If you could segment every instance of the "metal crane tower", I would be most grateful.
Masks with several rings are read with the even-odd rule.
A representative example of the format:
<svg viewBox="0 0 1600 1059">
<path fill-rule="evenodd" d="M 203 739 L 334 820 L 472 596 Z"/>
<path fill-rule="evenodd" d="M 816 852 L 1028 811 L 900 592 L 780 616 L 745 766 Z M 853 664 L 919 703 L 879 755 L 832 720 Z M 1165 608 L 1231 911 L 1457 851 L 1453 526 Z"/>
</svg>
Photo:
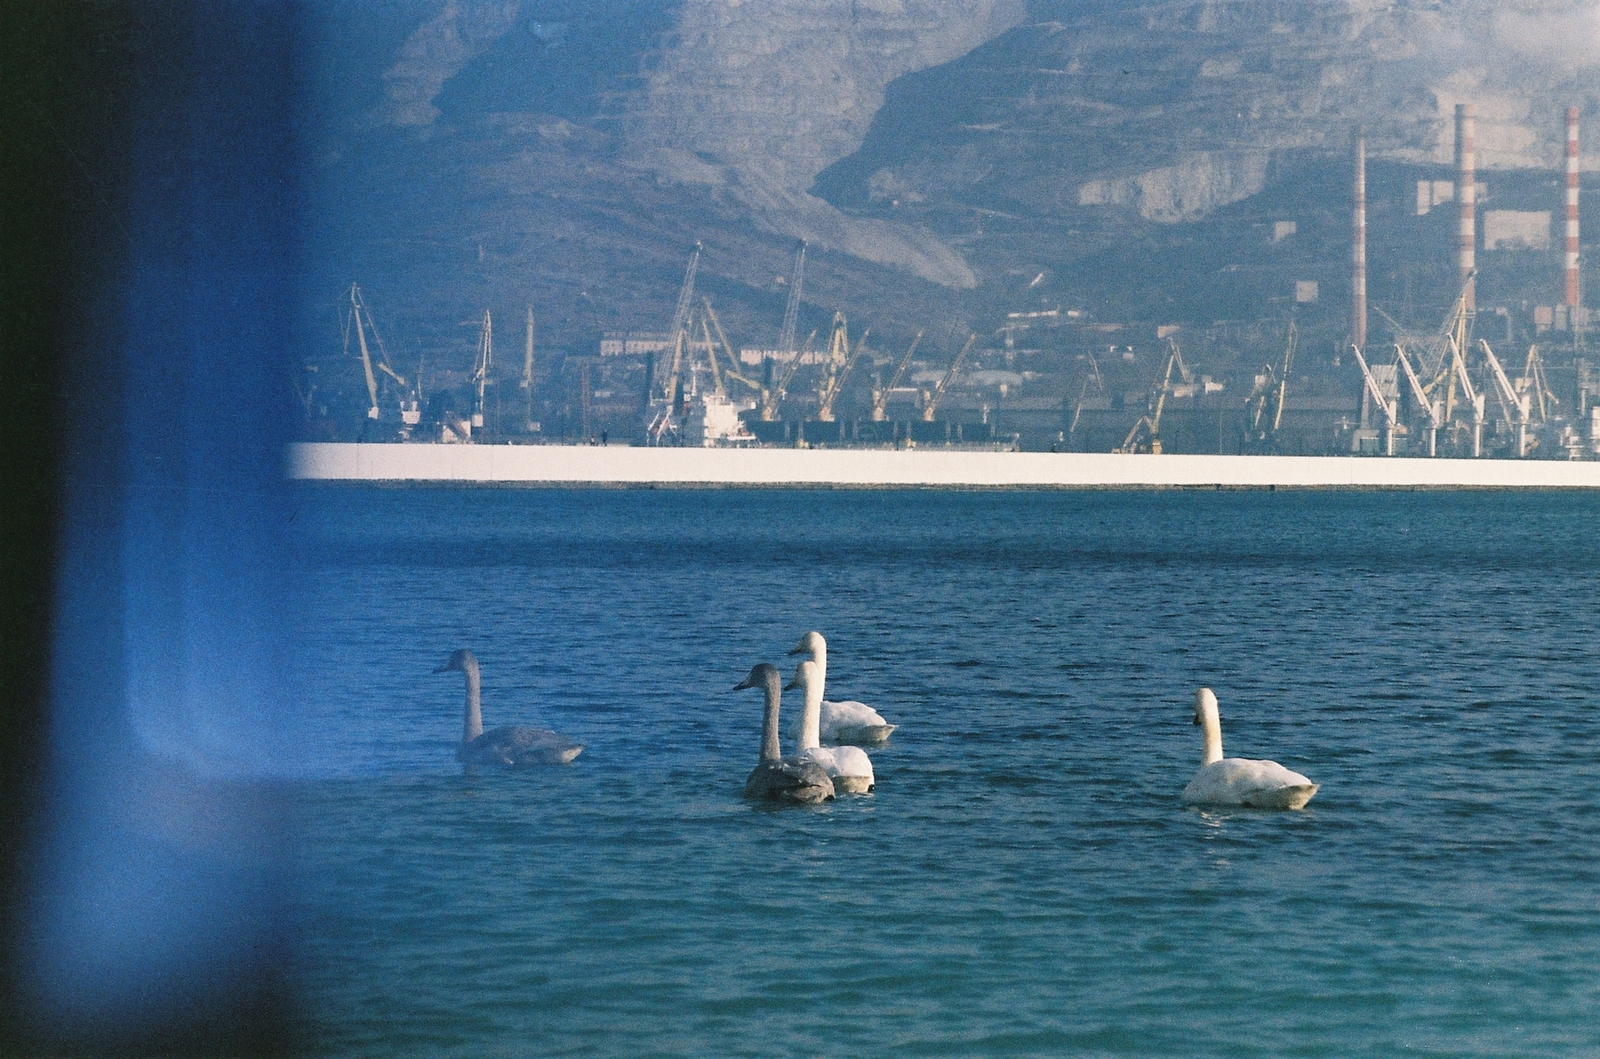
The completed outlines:
<svg viewBox="0 0 1600 1059">
<path fill-rule="evenodd" d="M 798 247 L 789 282 L 788 298 L 778 341 L 778 349 L 785 353 L 794 353 L 795 347 L 797 316 L 801 297 L 807 244 L 803 239 Z"/>
</svg>

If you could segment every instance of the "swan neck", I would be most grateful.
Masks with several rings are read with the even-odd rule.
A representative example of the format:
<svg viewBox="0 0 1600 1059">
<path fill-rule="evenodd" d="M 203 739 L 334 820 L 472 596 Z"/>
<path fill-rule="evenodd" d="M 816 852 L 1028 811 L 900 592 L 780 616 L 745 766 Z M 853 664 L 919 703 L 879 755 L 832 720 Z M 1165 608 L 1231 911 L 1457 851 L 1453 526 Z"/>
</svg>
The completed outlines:
<svg viewBox="0 0 1600 1059">
<path fill-rule="evenodd" d="M 820 747 L 820 716 L 823 691 L 821 679 L 806 679 L 803 684 L 804 702 L 797 750 L 802 751 Z"/>
<path fill-rule="evenodd" d="M 765 710 L 761 754 L 761 761 L 780 761 L 782 757 L 779 736 L 779 715 L 781 700 L 781 686 L 775 672 L 765 684 Z"/>
<path fill-rule="evenodd" d="M 474 658 L 463 663 L 462 667 L 465 679 L 464 728 L 463 743 L 469 743 L 480 736 L 483 731 L 480 697 L 480 672 L 478 664 Z"/>
<path fill-rule="evenodd" d="M 1223 760 L 1223 756 L 1219 714 L 1214 702 L 1203 705 L 1200 712 L 1202 721 L 1203 741 L 1202 766 Z"/>
</svg>

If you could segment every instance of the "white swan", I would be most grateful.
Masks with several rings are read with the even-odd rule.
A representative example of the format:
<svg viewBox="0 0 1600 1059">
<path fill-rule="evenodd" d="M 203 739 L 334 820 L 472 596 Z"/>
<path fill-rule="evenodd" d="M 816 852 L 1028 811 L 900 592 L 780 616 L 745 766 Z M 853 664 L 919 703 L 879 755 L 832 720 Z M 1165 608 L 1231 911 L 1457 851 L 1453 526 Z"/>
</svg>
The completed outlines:
<svg viewBox="0 0 1600 1059">
<path fill-rule="evenodd" d="M 782 758 L 779 740 L 779 713 L 781 697 L 781 678 L 777 669 L 769 663 L 761 663 L 753 667 L 746 679 L 735 685 L 733 690 L 759 687 L 765 692 L 765 710 L 760 764 L 748 776 L 743 793 L 745 798 L 800 803 L 814 803 L 832 799 L 835 791 L 834 785 L 821 766 L 813 762 Z"/>
<path fill-rule="evenodd" d="M 1244 806 L 1256 808 L 1301 809 L 1320 788 L 1306 777 L 1270 760 L 1223 759 L 1218 701 L 1210 688 L 1200 688 L 1195 695 L 1194 724 L 1203 728 L 1204 749 L 1200 768 L 1183 793 L 1185 803 Z"/>
<path fill-rule="evenodd" d="M 785 689 L 801 688 L 805 696 L 796 756 L 800 760 L 813 762 L 821 766 L 832 781 L 836 791 L 847 793 L 863 793 L 871 791 L 875 785 L 875 776 L 871 762 L 866 753 L 857 747 L 845 745 L 828 748 L 820 746 L 818 733 L 821 710 L 822 681 L 820 668 L 815 661 L 805 660 L 798 665 L 794 679 Z"/>
<path fill-rule="evenodd" d="M 870 745 L 884 743 L 898 726 L 887 722 L 877 711 L 863 703 L 852 700 L 833 702 L 824 700 L 821 704 L 819 739 L 823 744 Z M 826 682 L 827 660 L 827 644 L 821 633 L 814 630 L 804 634 L 797 647 L 788 654 L 809 654 L 819 669 L 818 684 L 820 696 Z M 791 738 L 798 738 L 799 727 L 798 722 L 790 731 Z"/>
<path fill-rule="evenodd" d="M 432 672 L 460 671 L 465 675 L 466 693 L 463 740 L 455 756 L 465 765 L 521 767 L 533 765 L 568 763 L 578 756 L 585 747 L 551 730 L 509 724 L 484 733 L 481 719 L 479 663 L 471 651 L 463 649 L 454 652 L 446 663 Z"/>
</svg>

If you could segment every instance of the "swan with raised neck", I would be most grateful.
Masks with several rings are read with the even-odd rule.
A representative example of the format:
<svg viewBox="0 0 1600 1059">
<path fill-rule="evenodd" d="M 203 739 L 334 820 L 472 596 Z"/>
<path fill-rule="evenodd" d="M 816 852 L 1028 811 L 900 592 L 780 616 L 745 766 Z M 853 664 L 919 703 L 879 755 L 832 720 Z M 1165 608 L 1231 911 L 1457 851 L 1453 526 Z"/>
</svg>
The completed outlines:
<svg viewBox="0 0 1600 1059">
<path fill-rule="evenodd" d="M 1196 692 L 1193 724 L 1202 728 L 1202 751 L 1200 768 L 1183 793 L 1183 800 L 1190 804 L 1235 805 L 1256 808 L 1301 809 L 1320 788 L 1306 777 L 1271 760 L 1231 759 L 1223 757 L 1219 709 L 1215 693 L 1209 688 L 1202 687 Z"/>
<path fill-rule="evenodd" d="M 779 736 L 779 719 L 781 704 L 781 677 L 776 667 L 768 663 L 758 663 L 745 679 L 734 686 L 733 690 L 759 688 L 764 692 L 765 707 L 763 723 L 760 762 L 747 778 L 744 790 L 745 798 L 807 804 L 832 799 L 835 795 L 834 785 L 823 768 L 814 762 L 782 758 Z"/>
<path fill-rule="evenodd" d="M 822 743 L 830 745 L 874 745 L 884 743 L 898 726 L 889 723 L 874 709 L 861 702 L 850 700 L 833 702 L 822 699 L 819 721 L 819 737 Z M 819 698 L 824 693 L 827 669 L 827 642 L 820 632 L 813 630 L 804 634 L 790 655 L 808 654 L 819 670 L 816 679 Z M 799 737 L 797 727 L 791 734 Z"/>
<path fill-rule="evenodd" d="M 870 760 L 864 751 L 855 746 L 843 745 L 829 748 L 820 746 L 819 735 L 822 698 L 822 682 L 819 668 L 813 660 L 805 660 L 798 664 L 793 681 L 784 690 L 798 688 L 802 690 L 804 698 L 796 755 L 799 759 L 814 762 L 823 768 L 833 783 L 836 791 L 843 793 L 865 793 L 874 789 L 875 774 Z"/>
<path fill-rule="evenodd" d="M 488 765 L 511 767 L 569 763 L 583 751 L 583 746 L 551 730 L 518 725 L 506 725 L 484 732 L 481 711 L 481 675 L 478 660 L 469 649 L 458 649 L 435 672 L 459 671 L 463 673 L 465 686 L 462 741 L 456 753 L 457 759 L 467 766 Z"/>
</svg>

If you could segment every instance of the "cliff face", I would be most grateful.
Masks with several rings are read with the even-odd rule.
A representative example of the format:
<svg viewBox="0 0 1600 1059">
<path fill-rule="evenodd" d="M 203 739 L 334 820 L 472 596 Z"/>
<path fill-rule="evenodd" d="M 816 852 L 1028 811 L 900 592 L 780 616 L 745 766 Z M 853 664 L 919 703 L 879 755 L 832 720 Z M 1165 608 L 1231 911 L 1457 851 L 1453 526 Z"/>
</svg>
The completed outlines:
<svg viewBox="0 0 1600 1059">
<path fill-rule="evenodd" d="M 1561 116 L 1569 104 L 1593 114 L 1600 105 L 1593 75 L 1600 62 L 1600 14 L 1593 2 L 1526 3 L 1513 7 L 1484 0 L 1430 0 L 1381 4 L 1365 0 L 1293 5 L 1248 0 L 1085 6 L 1036 0 L 1028 21 L 944 68 L 906 79 L 897 87 L 860 152 L 821 178 L 828 198 L 865 210 L 888 201 L 927 203 L 958 198 L 1053 213 L 1076 206 L 1120 206 L 1154 222 L 1188 222 L 1265 188 L 1269 158 L 1292 152 L 1344 152 L 1361 129 L 1371 158 L 1421 164 L 1452 160 L 1454 104 L 1471 101 L 1477 109 L 1477 158 L 1480 169 L 1554 167 L 1562 150 Z M 941 118 L 934 102 L 958 100 Z"/>
<path fill-rule="evenodd" d="M 627 101 L 623 132 L 627 160 L 676 181 L 724 187 L 751 209 L 757 222 L 775 232 L 800 237 L 952 287 L 971 287 L 977 282 L 958 254 L 925 232 L 899 222 L 848 217 L 807 193 L 819 171 L 856 150 L 881 106 L 887 86 L 899 76 L 955 59 L 1023 20 L 1022 0 L 982 0 L 962 4 L 938 0 L 755 0 L 751 2 L 707 2 L 688 5 L 646 86 Z"/>
</svg>

